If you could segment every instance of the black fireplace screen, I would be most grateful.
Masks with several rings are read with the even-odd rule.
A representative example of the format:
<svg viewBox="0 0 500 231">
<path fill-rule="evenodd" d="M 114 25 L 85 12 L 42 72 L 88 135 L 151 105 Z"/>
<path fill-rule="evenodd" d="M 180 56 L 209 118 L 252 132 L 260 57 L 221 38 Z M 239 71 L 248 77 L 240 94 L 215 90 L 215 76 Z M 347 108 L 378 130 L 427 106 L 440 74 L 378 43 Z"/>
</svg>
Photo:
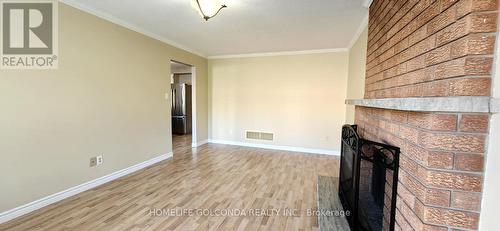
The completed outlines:
<svg viewBox="0 0 500 231">
<path fill-rule="evenodd" d="M 371 231 L 386 230 L 394 230 L 397 192 L 397 185 L 400 149 L 389 145 L 362 139 L 357 135 L 357 125 L 344 125 L 342 131 L 342 144 L 339 182 L 339 194 L 344 210 L 351 212 L 347 218 L 352 230 L 367 230 Z"/>
</svg>

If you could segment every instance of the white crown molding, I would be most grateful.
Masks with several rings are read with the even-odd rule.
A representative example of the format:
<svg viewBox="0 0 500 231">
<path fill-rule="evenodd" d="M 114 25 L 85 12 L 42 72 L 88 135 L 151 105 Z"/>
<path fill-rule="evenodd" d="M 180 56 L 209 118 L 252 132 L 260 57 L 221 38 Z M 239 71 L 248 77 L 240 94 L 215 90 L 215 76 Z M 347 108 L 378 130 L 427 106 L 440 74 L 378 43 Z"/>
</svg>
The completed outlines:
<svg viewBox="0 0 500 231">
<path fill-rule="evenodd" d="M 273 52 L 256 53 L 242 54 L 237 54 L 214 56 L 208 56 L 200 52 L 170 40 L 162 36 L 148 30 L 144 29 L 120 19 L 98 10 L 83 4 L 74 0 L 57 0 L 60 2 L 80 10 L 105 20 L 121 26 L 146 36 L 160 41 L 169 45 L 204 58 L 213 59 L 245 58 L 252 57 L 282 56 L 289 55 L 314 54 L 327 53 L 344 52 L 348 52 L 351 46 L 347 48 L 317 49 L 315 50 L 301 50 L 295 51 Z M 367 23 L 363 22 L 355 37 L 354 42 L 358 38 Z"/>
<path fill-rule="evenodd" d="M 293 51 L 275 52 L 257 53 L 239 54 L 227 55 L 213 56 L 209 56 L 208 59 L 221 59 L 240 58 L 261 57 L 282 56 L 298 55 L 311 54 L 331 53 L 342 52 L 347 52 L 350 50 L 347 48 L 334 48 L 330 49 L 325 49 L 307 50 Z"/>
<path fill-rule="evenodd" d="M 121 26 L 131 30 L 149 37 L 160 41 L 166 44 L 191 53 L 207 59 L 207 56 L 200 52 L 194 50 L 185 46 L 181 45 L 151 31 L 144 29 L 129 23 L 115 17 L 103 12 L 92 8 L 81 3 L 79 3 L 74 0 L 58 0 L 60 2 L 80 10 L 105 20 Z"/>
<path fill-rule="evenodd" d="M 357 30 L 354 36 L 350 42 L 348 48 L 349 49 L 351 49 L 359 38 L 363 32 L 366 26 L 368 25 L 369 21 L 369 14 L 367 13 Z"/>
<path fill-rule="evenodd" d="M 222 144 L 240 146 L 258 148 L 277 150 L 280 150 L 292 152 L 308 153 L 315 154 L 320 154 L 327 155 L 340 156 L 340 150 L 335 150 L 315 149 L 298 147 L 286 146 L 273 145 L 267 144 L 252 143 L 242 142 L 223 140 L 217 140 L 209 139 L 208 141 L 209 143 Z"/>
<path fill-rule="evenodd" d="M 0 224 L 11 220 L 29 213 L 44 207 L 80 193 L 96 187 L 114 180 L 121 177 L 145 168 L 159 162 L 167 159 L 172 158 L 173 154 L 171 151 L 170 153 L 164 154 L 154 158 L 132 166 L 115 172 L 107 175 L 87 182 L 79 185 L 54 194 L 48 196 L 10 210 L 0 213 Z"/>
</svg>

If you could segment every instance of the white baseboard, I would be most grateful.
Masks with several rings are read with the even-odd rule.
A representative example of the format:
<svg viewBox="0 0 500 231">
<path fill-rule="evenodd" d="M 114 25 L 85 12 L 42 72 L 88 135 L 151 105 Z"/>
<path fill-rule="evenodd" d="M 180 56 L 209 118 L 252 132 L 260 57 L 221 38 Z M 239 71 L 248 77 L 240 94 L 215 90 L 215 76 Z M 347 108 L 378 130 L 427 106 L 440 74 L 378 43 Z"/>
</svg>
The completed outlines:
<svg viewBox="0 0 500 231">
<path fill-rule="evenodd" d="M 317 154 L 340 156 L 340 150 L 334 150 L 316 149 L 297 147 L 287 146 L 283 146 L 267 144 L 251 143 L 233 141 L 223 140 L 214 140 L 210 139 L 208 142 L 210 143 L 223 144 L 240 146 L 251 147 L 267 149 L 280 150 L 294 152 L 308 153 Z"/>
<path fill-rule="evenodd" d="M 208 140 L 204 140 L 199 142 L 194 142 L 192 143 L 192 147 L 195 148 L 208 143 Z"/>
<path fill-rule="evenodd" d="M 154 158 L 132 166 L 107 175 L 87 182 L 82 184 L 65 190 L 48 196 L 10 210 L 0 213 L 0 224 L 6 222 L 44 207 L 67 198 L 77 194 L 83 192 L 119 178 L 147 167 L 164 160 L 171 158 L 174 154 L 171 152 Z"/>
</svg>

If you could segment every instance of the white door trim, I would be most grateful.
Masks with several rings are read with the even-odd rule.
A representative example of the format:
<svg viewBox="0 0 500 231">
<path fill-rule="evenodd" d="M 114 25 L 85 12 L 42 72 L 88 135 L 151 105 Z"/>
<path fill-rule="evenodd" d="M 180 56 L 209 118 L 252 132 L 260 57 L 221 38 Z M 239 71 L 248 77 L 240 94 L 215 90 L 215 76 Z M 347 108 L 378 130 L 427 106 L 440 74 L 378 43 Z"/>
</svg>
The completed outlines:
<svg viewBox="0 0 500 231">
<path fill-rule="evenodd" d="M 197 80 L 196 76 L 197 72 L 195 66 L 192 66 L 191 69 L 192 92 L 192 119 L 192 147 L 197 147 L 197 116 L 197 96 L 196 92 L 197 86 Z"/>
</svg>

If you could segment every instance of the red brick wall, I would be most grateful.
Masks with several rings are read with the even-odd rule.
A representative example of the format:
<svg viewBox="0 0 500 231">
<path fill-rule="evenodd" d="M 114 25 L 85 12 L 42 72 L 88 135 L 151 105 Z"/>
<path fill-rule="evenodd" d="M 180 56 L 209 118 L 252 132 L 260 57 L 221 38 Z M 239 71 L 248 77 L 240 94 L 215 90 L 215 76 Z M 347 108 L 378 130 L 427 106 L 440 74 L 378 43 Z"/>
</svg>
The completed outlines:
<svg viewBox="0 0 500 231">
<path fill-rule="evenodd" d="M 401 148 L 397 211 L 397 226 L 403 230 L 448 230 L 448 227 L 459 229 L 477 229 L 479 216 L 483 174 L 484 156 L 489 114 L 448 114 L 413 112 L 357 107 L 355 124 L 358 124 L 359 133 L 364 138 L 397 146 Z"/>
<path fill-rule="evenodd" d="M 374 0 L 370 10 L 365 98 L 391 98 L 457 96 L 491 96 L 491 76 L 497 24 L 498 0 Z M 478 225 L 483 178 L 484 158 L 489 118 L 489 114 L 445 113 L 433 113 L 413 112 L 357 107 L 355 123 L 359 125 L 360 135 L 365 138 L 401 147 L 400 177 L 398 186 L 397 219 L 396 230 L 476 230 Z"/>
<path fill-rule="evenodd" d="M 366 83 L 365 98 L 390 98 L 432 96 L 490 96 L 491 82 L 491 73 L 497 21 L 497 0 L 375 0 L 370 8 L 370 16 L 368 42 Z"/>
</svg>

